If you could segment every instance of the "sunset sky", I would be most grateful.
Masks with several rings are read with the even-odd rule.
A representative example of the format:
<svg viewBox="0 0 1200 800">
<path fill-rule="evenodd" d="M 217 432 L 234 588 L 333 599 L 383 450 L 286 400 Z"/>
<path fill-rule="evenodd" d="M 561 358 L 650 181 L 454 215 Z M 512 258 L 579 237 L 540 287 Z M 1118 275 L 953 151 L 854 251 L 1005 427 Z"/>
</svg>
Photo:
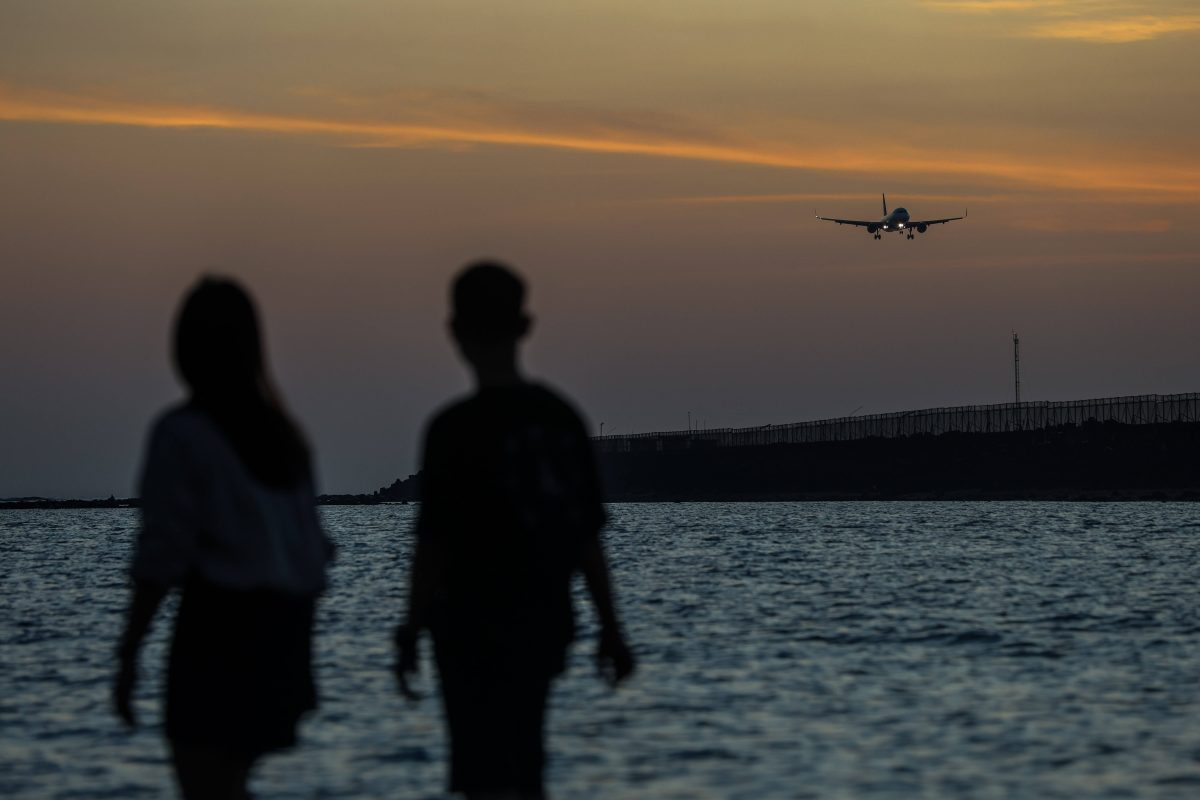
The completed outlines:
<svg viewBox="0 0 1200 800">
<path fill-rule="evenodd" d="M 151 417 L 181 394 L 167 359 L 170 321 L 183 291 L 205 271 L 236 275 L 258 296 L 278 383 L 315 444 L 323 491 L 368 492 L 414 471 L 422 424 L 434 408 L 469 385 L 445 334 L 447 281 L 466 260 L 487 255 L 511 261 L 529 278 L 536 326 L 527 357 L 529 371 L 563 388 L 606 433 L 686 428 L 688 414 L 714 428 L 1012 399 L 1011 330 L 1020 332 L 1025 400 L 1200 391 L 1200 12 L 1194 2 L 971 0 L 596 2 L 57 2 L 5 0 L 0 18 L 0 497 L 130 495 Z M 812 215 L 879 217 L 881 192 L 917 217 L 970 216 L 911 241 L 818 222 Z"/>
</svg>

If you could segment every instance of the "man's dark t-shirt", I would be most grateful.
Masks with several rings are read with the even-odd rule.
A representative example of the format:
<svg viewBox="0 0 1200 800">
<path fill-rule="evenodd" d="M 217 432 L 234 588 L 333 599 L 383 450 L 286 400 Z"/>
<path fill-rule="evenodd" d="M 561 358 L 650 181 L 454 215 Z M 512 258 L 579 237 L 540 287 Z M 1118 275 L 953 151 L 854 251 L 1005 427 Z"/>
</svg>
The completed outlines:
<svg viewBox="0 0 1200 800">
<path fill-rule="evenodd" d="M 587 540 L 596 537 L 606 518 L 591 446 L 579 415 L 555 393 L 534 383 L 485 389 L 439 413 L 427 428 L 417 538 L 434 576 L 429 622 L 440 658 L 501 660 L 543 665 L 552 672 L 561 671 L 565 649 L 575 633 L 569 585 Z"/>
</svg>

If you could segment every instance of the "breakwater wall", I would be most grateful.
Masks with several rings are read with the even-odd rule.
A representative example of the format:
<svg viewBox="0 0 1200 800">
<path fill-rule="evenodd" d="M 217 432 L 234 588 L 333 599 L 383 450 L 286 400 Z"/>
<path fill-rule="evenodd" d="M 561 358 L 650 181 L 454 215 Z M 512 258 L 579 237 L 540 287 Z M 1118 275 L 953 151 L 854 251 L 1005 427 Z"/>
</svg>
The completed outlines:
<svg viewBox="0 0 1200 800">
<path fill-rule="evenodd" d="M 1200 392 L 1162 395 L 1154 394 L 1071 401 L 1043 401 L 934 408 L 753 427 L 671 431 L 594 437 L 597 453 L 665 452 L 694 449 L 851 441 L 874 438 L 886 439 L 954 433 L 1013 433 L 1108 422 L 1130 425 L 1200 422 Z"/>
<path fill-rule="evenodd" d="M 1064 402 L 1039 402 L 943 408 L 749 428 L 662 432 L 594 439 L 610 501 L 864 499 L 1024 499 L 1093 500 L 1200 499 L 1200 393 L 1169 395 L 1150 395 Z"/>
</svg>

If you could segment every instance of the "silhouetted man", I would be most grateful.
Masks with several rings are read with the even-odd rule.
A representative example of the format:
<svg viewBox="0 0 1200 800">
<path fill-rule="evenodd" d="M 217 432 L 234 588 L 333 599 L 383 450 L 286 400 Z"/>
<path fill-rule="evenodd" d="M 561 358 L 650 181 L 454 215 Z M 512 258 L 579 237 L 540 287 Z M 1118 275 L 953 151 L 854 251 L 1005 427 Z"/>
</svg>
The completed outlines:
<svg viewBox="0 0 1200 800">
<path fill-rule="evenodd" d="M 479 263 L 464 269 L 453 285 L 451 333 L 476 380 L 477 392 L 440 412 L 427 427 L 421 480 L 421 502 L 411 574 L 407 622 L 397 631 L 397 673 L 402 693 L 412 697 L 405 677 L 417 669 L 416 640 L 422 628 L 432 633 L 451 747 L 450 790 L 470 797 L 543 798 L 543 721 L 550 682 L 564 669 L 566 649 L 575 634 L 569 582 L 581 570 L 602 626 L 596 661 L 614 685 L 633 671 L 633 658 L 622 637 L 610 593 L 607 563 L 598 534 L 606 520 L 591 446 L 579 415 L 552 390 L 524 379 L 518 369 L 517 344 L 532 325 L 523 308 L 525 285 L 511 270 L 497 263 Z"/>
</svg>

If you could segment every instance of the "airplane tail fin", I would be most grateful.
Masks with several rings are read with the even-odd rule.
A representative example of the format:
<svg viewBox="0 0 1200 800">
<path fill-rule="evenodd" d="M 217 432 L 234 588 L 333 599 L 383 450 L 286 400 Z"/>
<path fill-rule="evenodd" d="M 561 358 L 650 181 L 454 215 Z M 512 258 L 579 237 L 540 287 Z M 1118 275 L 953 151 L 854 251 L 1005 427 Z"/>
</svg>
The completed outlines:
<svg viewBox="0 0 1200 800">
<path fill-rule="evenodd" d="M 882 200 L 883 216 L 887 217 L 888 213 L 886 201 L 886 194 L 884 193 L 880 196 L 882 196 Z"/>
</svg>

